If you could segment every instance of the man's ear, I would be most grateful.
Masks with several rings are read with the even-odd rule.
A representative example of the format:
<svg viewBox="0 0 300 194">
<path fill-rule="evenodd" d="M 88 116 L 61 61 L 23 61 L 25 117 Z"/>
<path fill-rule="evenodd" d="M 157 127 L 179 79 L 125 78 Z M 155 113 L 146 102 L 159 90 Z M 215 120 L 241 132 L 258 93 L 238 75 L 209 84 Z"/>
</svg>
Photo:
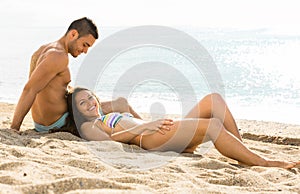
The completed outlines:
<svg viewBox="0 0 300 194">
<path fill-rule="evenodd" d="M 69 33 L 68 33 L 71 40 L 75 40 L 78 39 L 79 35 L 78 31 L 74 29 L 72 30 L 70 30 Z"/>
</svg>

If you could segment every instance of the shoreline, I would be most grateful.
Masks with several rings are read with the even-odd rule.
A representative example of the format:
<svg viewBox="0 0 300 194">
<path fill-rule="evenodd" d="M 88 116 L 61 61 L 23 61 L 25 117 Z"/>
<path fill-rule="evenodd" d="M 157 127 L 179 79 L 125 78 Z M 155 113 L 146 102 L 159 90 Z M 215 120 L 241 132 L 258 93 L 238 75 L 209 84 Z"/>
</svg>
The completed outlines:
<svg viewBox="0 0 300 194">
<path fill-rule="evenodd" d="M 194 154 L 180 154 L 173 152 L 148 152 L 136 146 L 110 141 L 99 142 L 95 141 L 86 141 L 67 133 L 39 133 L 34 131 L 30 115 L 27 115 L 21 128 L 24 132 L 20 135 L 8 130 L 12 118 L 15 104 L 0 103 L 0 193 L 138 193 L 241 193 L 245 192 L 270 193 L 284 192 L 289 193 L 298 193 L 300 186 L 300 168 L 294 168 L 290 170 L 276 168 L 240 166 L 237 162 L 222 155 L 211 145 L 207 145 L 206 150 L 199 146 Z M 281 160 L 298 161 L 300 154 L 300 129 L 298 125 L 293 125 L 280 123 L 248 120 L 236 120 L 241 131 L 244 142 L 248 148 L 258 153 L 264 157 Z M 142 118 L 149 119 L 149 114 L 142 114 Z M 175 117 L 180 115 L 169 115 Z"/>
</svg>

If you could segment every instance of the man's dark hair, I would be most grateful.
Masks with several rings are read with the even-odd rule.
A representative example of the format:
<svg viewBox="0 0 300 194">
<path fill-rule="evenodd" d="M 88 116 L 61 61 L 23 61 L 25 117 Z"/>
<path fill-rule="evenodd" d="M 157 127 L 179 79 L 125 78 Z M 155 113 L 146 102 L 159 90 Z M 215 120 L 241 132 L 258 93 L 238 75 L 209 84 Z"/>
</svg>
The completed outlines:
<svg viewBox="0 0 300 194">
<path fill-rule="evenodd" d="M 98 39 L 98 31 L 97 27 L 92 20 L 86 17 L 85 17 L 78 19 L 72 22 L 69 27 L 66 33 L 66 34 L 70 31 L 75 29 L 79 33 L 79 37 L 80 37 L 91 34 L 95 39 Z"/>
</svg>

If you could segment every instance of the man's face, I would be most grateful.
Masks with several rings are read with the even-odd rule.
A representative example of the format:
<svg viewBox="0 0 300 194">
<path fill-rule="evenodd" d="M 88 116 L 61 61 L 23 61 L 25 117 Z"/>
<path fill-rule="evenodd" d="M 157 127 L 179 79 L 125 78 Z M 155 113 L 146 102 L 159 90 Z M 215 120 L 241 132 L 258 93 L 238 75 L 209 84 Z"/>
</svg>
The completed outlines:
<svg viewBox="0 0 300 194">
<path fill-rule="evenodd" d="M 83 36 L 77 39 L 75 39 L 69 42 L 68 47 L 68 51 L 73 57 L 77 57 L 78 56 L 82 53 L 87 53 L 88 49 L 93 45 L 96 40 L 90 33 L 89 35 Z"/>
</svg>

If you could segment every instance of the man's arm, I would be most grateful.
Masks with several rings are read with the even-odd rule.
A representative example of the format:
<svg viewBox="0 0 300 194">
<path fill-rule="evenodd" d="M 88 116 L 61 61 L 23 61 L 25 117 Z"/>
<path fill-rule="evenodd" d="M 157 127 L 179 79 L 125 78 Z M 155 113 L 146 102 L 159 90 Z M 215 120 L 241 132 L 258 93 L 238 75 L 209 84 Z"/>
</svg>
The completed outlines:
<svg viewBox="0 0 300 194">
<path fill-rule="evenodd" d="M 38 65 L 30 77 L 23 90 L 15 110 L 11 126 L 12 130 L 13 129 L 19 130 L 24 118 L 29 111 L 37 95 L 41 90 L 47 86 L 47 85 L 55 76 L 66 68 L 68 63 L 68 58 L 65 53 L 53 51 L 47 55 L 45 59 Z"/>
</svg>

